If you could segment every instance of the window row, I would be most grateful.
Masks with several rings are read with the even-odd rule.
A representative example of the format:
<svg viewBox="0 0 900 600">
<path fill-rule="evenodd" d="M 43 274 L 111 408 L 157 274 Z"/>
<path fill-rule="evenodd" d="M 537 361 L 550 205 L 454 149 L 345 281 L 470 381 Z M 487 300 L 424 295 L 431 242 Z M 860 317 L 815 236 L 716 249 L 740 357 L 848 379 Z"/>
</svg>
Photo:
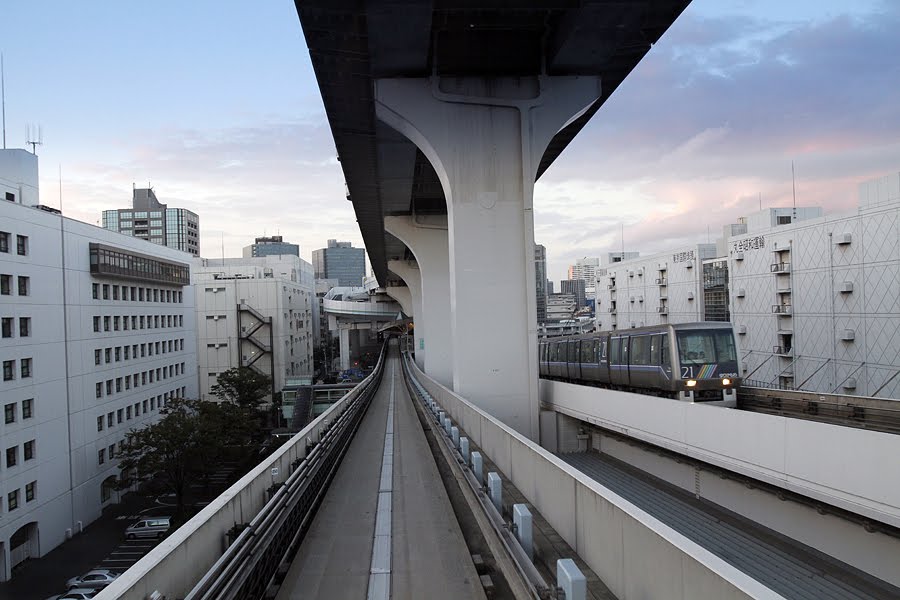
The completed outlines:
<svg viewBox="0 0 900 600">
<path fill-rule="evenodd" d="M 0 295 L 13 295 L 13 275 L 9 274 L 0 274 Z M 22 296 L 26 296 L 30 295 L 30 277 L 26 276 L 16 276 L 16 284 L 17 295 Z"/>
<path fill-rule="evenodd" d="M 27 256 L 28 252 L 29 240 L 28 236 L 20 235 L 16 235 L 16 253 L 21 256 Z M 12 234 L 4 231 L 0 231 L 0 253 L 10 253 Z"/>
<path fill-rule="evenodd" d="M 18 403 L 15 402 L 4 404 L 4 418 L 5 424 L 10 424 L 15 423 L 18 419 Z M 21 401 L 21 420 L 31 419 L 34 415 L 33 409 L 34 407 L 34 399 L 26 399 Z"/>
<path fill-rule="evenodd" d="M 2 338 L 10 338 L 15 337 L 15 317 L 3 317 L 0 319 L 2 334 Z M 31 317 L 18 317 L 18 333 L 19 337 L 31 337 Z"/>
<path fill-rule="evenodd" d="M 92 298 L 96 299 L 146 302 L 183 303 L 183 292 L 178 290 L 155 288 L 148 288 L 124 285 L 92 283 Z"/>
<path fill-rule="evenodd" d="M 165 406 L 170 398 L 174 398 L 177 390 L 173 390 L 135 403 L 126 407 L 100 415 L 96 419 L 98 432 L 138 417 L 159 410 Z"/>
<path fill-rule="evenodd" d="M 15 467 L 19 462 L 19 446 L 17 445 L 6 449 L 5 458 L 6 456 L 6 468 Z M 36 445 L 36 440 L 29 440 L 22 445 L 23 449 L 23 460 L 27 461 L 35 459 Z"/>
<path fill-rule="evenodd" d="M 120 316 L 93 316 L 93 332 L 126 331 L 131 330 L 164 328 L 179 327 L 183 327 L 183 315 L 142 315 Z"/>
<path fill-rule="evenodd" d="M 18 488 L 7 493 L 7 512 L 15 510 L 19 507 L 20 490 Z M 33 481 L 26 484 L 25 489 L 25 502 L 32 502 L 36 497 L 36 488 L 37 482 Z"/>
<path fill-rule="evenodd" d="M 145 357 L 163 354 L 183 350 L 184 348 L 184 338 L 113 347 L 109 347 L 102 349 L 94 349 L 94 355 L 95 365 L 107 364 Z"/>
<path fill-rule="evenodd" d="M 10 381 L 16 379 L 16 359 L 3 361 L 3 381 Z M 19 372 L 21 378 L 28 378 L 32 377 L 32 358 L 23 358 L 19 360 L 20 365 Z"/>
<path fill-rule="evenodd" d="M 138 387 L 167 379 L 171 377 L 179 376 L 185 373 L 184 362 L 149 370 L 134 374 L 98 382 L 95 385 L 95 394 L 96 398 L 100 398 L 125 391 Z"/>
</svg>

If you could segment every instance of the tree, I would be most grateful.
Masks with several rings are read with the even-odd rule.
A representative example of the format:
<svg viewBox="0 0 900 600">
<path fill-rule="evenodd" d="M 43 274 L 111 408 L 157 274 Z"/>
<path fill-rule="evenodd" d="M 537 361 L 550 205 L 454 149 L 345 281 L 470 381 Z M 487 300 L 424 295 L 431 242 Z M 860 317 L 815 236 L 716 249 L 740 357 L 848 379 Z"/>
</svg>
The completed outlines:
<svg viewBox="0 0 900 600">
<path fill-rule="evenodd" d="M 136 481 L 154 479 L 159 482 L 175 496 L 177 518 L 184 514 L 185 494 L 191 481 L 205 477 L 217 467 L 224 452 L 228 447 L 249 445 L 252 438 L 254 421 L 251 409 L 234 404 L 182 399 L 172 399 L 161 411 L 163 418 L 156 423 L 128 432 L 120 452 L 121 486 L 127 486 Z"/>
<path fill-rule="evenodd" d="M 220 373 L 217 377 L 217 383 L 211 387 L 210 392 L 224 402 L 232 402 L 243 407 L 258 409 L 264 398 L 272 392 L 272 381 L 270 377 L 247 367 L 236 367 Z"/>
</svg>

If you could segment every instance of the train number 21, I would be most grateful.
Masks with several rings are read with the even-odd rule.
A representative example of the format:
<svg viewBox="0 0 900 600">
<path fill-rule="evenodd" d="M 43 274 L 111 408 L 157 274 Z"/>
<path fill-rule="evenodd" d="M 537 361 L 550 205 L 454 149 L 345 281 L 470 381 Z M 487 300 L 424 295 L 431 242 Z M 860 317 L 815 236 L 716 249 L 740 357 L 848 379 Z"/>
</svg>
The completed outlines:
<svg viewBox="0 0 900 600">
<path fill-rule="evenodd" d="M 694 377 L 694 370 L 693 366 L 682 366 L 682 379 L 690 379 Z"/>
</svg>

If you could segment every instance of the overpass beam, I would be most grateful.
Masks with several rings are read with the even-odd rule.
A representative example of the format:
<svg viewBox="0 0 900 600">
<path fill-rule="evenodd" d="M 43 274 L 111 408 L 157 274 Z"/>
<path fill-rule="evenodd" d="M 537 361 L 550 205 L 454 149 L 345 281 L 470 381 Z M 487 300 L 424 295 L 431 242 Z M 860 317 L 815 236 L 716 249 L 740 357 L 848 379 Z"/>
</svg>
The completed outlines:
<svg viewBox="0 0 900 600">
<path fill-rule="evenodd" d="M 447 221 L 445 217 L 405 216 L 386 216 L 384 220 L 385 230 L 403 242 L 414 255 L 419 268 L 416 274 L 420 281 L 422 311 L 415 316 L 416 348 L 417 363 L 424 372 L 446 386 L 452 387 L 453 378 L 452 367 L 453 363 L 450 309 L 450 294 Z M 424 363 L 419 363 L 419 353 L 424 350 Z M 405 279 L 412 289 L 413 283 Z"/>
<path fill-rule="evenodd" d="M 408 317 L 414 317 L 414 311 L 411 288 L 408 286 L 394 286 L 385 288 L 385 293 L 399 304 L 402 312 Z"/>
<path fill-rule="evenodd" d="M 430 160 L 441 182 L 447 203 L 453 389 L 533 440 L 538 436 L 537 334 L 535 296 L 533 201 L 534 182 L 541 157 L 555 134 L 601 96 L 598 77 L 433 77 L 376 80 L 375 100 L 377 117 L 413 141 Z"/>
<path fill-rule="evenodd" d="M 387 265 L 389 270 L 406 282 L 411 298 L 412 317 L 414 322 L 415 360 L 420 369 L 424 369 L 427 353 L 424 342 L 427 326 L 425 322 L 423 310 L 421 272 L 415 261 L 395 260 L 390 260 Z"/>
</svg>

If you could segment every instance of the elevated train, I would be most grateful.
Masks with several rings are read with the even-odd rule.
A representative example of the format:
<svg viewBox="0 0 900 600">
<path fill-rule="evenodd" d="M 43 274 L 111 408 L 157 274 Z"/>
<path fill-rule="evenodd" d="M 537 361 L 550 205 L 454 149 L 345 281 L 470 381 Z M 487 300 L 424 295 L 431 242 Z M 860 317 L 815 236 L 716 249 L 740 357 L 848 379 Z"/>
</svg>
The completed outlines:
<svg viewBox="0 0 900 600">
<path fill-rule="evenodd" d="M 663 325 L 601 332 L 541 340 L 539 346 L 540 376 L 545 378 L 663 396 L 689 401 L 722 401 L 732 406 L 736 401 L 735 390 L 741 383 L 738 355 L 731 323 L 703 322 Z"/>
</svg>

